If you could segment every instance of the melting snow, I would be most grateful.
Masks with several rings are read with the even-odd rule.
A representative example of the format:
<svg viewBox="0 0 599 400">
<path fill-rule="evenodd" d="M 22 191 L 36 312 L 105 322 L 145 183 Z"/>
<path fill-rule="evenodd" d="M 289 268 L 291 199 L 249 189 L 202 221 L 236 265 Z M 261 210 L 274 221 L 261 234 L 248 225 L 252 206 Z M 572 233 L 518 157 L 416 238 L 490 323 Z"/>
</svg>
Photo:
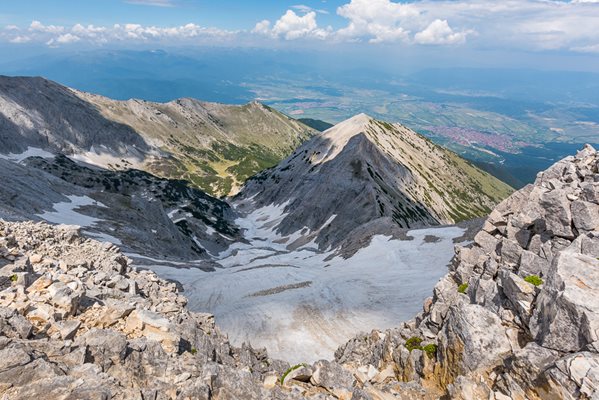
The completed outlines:
<svg viewBox="0 0 599 400">
<path fill-rule="evenodd" d="M 36 215 L 49 222 L 57 224 L 78 225 L 82 227 L 90 227 L 102 220 L 96 218 L 84 215 L 76 211 L 79 207 L 92 205 L 105 207 L 104 205 L 86 196 L 76 196 L 67 196 L 70 201 L 57 203 L 53 205 L 54 211 L 47 211 L 41 214 Z"/>
<path fill-rule="evenodd" d="M 10 160 L 11 161 L 20 162 L 30 157 L 54 158 L 56 156 L 49 152 L 39 148 L 32 147 L 28 147 L 28 148 L 25 152 L 18 154 L 9 153 L 8 155 L 0 154 L 0 159 Z"/>
<path fill-rule="evenodd" d="M 246 341 L 257 347 L 266 347 L 272 356 L 292 362 L 311 362 L 321 358 L 330 359 L 338 346 L 361 332 L 398 326 L 401 321 L 409 319 L 421 310 L 423 300 L 432 294 L 432 289 L 438 279 L 447 273 L 447 266 L 454 253 L 453 238 L 461 236 L 465 230 L 455 227 L 444 227 L 416 230 L 408 232 L 414 239 L 410 241 L 393 240 L 389 237 L 375 236 L 368 247 L 362 249 L 348 260 L 337 257 L 325 262 L 330 253 L 320 253 L 312 242 L 294 251 L 288 251 L 280 235 L 273 231 L 273 223 L 285 217 L 284 205 L 260 208 L 236 223 L 245 229 L 250 244 L 236 243 L 217 257 L 223 269 L 208 273 L 192 268 L 150 267 L 163 276 L 183 282 L 191 309 L 215 313 L 218 324 L 236 346 Z M 426 235 L 433 235 L 441 239 L 434 243 L 426 243 Z"/>
</svg>

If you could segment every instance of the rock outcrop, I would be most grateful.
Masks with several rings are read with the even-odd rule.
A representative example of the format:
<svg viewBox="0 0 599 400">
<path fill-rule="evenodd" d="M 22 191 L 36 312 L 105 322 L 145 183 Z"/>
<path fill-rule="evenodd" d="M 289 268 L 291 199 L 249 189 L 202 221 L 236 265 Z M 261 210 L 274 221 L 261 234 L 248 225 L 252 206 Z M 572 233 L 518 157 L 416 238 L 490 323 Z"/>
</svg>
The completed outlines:
<svg viewBox="0 0 599 400">
<path fill-rule="evenodd" d="M 64 226 L 52 227 L 46 224 L 0 222 L 0 399 L 210 399 L 266 398 L 270 395 L 263 386 L 264 375 L 282 375 L 288 367 L 285 363 L 268 359 L 265 350 L 255 350 L 248 346 L 232 348 L 225 337 L 217 330 L 211 315 L 190 312 L 185 308 L 186 300 L 178 291 L 176 283 L 162 280 L 152 272 L 131 267 L 128 259 L 113 245 L 82 238 L 74 227 Z"/>
<path fill-rule="evenodd" d="M 390 391 L 412 398 L 432 399 L 445 395 L 458 399 L 486 398 L 493 399 L 599 399 L 599 154 L 588 145 L 574 157 L 566 158 L 539 175 L 535 183 L 526 187 L 503 202 L 492 212 L 470 247 L 458 248 L 449 274 L 436 285 L 433 297 L 426 302 L 422 314 L 396 329 L 355 338 L 337 351 L 336 361 L 358 371 L 390 368 L 397 382 Z"/>
</svg>

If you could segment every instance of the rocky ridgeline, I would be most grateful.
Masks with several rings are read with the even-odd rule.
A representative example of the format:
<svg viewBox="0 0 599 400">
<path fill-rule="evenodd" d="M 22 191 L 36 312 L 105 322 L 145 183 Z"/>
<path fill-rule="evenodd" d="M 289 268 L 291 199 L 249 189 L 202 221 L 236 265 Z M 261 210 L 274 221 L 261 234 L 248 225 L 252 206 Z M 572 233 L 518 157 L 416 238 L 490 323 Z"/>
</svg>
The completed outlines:
<svg viewBox="0 0 599 400">
<path fill-rule="evenodd" d="M 438 283 L 420 315 L 396 329 L 358 336 L 336 351 L 336 360 L 291 366 L 285 362 L 269 359 L 265 350 L 232 347 L 215 326 L 212 315 L 189 312 L 176 283 L 161 280 L 152 272 L 133 268 L 117 247 L 81 237 L 76 228 L 29 223 L 0 223 L 0 399 L 297 399 L 343 399 L 347 400 L 436 399 L 445 396 L 458 399 L 599 399 L 599 153 L 588 146 L 575 157 L 567 158 L 539 175 L 537 181 L 507 199 L 493 211 L 470 247 L 458 248 L 449 274 Z"/>
<path fill-rule="evenodd" d="M 406 398 L 435 398 L 444 395 L 459 399 L 599 399 L 599 153 L 588 146 L 574 157 L 566 158 L 539 175 L 534 185 L 530 185 L 508 198 L 493 211 L 469 248 L 458 248 L 450 273 L 436 285 L 433 297 L 427 300 L 420 315 L 396 329 L 355 338 L 336 352 L 337 361 L 365 373 L 370 369 L 391 369 L 399 380 L 410 384 L 387 384 L 386 390 L 402 394 Z"/>
</svg>

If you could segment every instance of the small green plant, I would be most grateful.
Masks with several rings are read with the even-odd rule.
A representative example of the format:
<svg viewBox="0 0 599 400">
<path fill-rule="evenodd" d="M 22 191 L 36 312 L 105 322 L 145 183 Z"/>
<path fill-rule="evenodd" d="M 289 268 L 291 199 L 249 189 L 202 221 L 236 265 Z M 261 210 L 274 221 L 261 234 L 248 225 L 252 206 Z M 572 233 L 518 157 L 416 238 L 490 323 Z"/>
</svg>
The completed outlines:
<svg viewBox="0 0 599 400">
<path fill-rule="evenodd" d="M 535 275 L 530 275 L 526 277 L 525 276 L 524 280 L 529 283 L 535 286 L 539 286 L 543 284 L 543 281 L 539 276 Z"/>
<path fill-rule="evenodd" d="M 411 352 L 413 350 L 417 349 L 422 350 L 422 348 L 420 345 L 422 341 L 422 339 L 418 337 L 412 337 L 408 339 L 407 339 L 405 343 L 405 347 Z"/>
<path fill-rule="evenodd" d="M 197 353 L 197 349 L 194 347 L 192 347 L 190 352 L 191 352 L 192 355 L 196 355 Z"/>
<path fill-rule="evenodd" d="M 424 352 L 428 355 L 429 358 L 433 358 L 436 354 L 438 346 L 435 344 L 430 344 L 426 345 L 422 348 Z"/>
<path fill-rule="evenodd" d="M 468 283 L 462 283 L 458 288 L 458 292 L 462 294 L 465 294 L 469 286 Z"/>
<path fill-rule="evenodd" d="M 308 366 L 304 363 L 300 363 L 291 367 L 284 373 L 280 379 L 281 386 L 282 384 L 283 386 L 286 377 L 293 371 L 298 369 L 302 367 L 306 367 Z"/>
<path fill-rule="evenodd" d="M 18 280 L 18 276 L 15 274 L 14 274 L 10 276 L 10 280 L 13 282 L 16 282 Z"/>
</svg>

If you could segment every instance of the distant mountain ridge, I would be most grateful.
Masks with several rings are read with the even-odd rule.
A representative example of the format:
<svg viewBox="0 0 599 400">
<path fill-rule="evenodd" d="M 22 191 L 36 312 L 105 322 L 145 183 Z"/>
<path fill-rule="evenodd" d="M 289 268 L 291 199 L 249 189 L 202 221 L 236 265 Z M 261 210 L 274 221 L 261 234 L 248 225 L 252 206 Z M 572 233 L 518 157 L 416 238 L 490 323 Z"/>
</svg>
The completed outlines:
<svg viewBox="0 0 599 400">
<path fill-rule="evenodd" d="M 268 107 L 256 102 L 240 106 L 233 106 L 203 102 L 193 99 L 181 99 L 166 103 L 156 103 L 139 100 L 118 101 L 68 88 L 42 78 L 14 77 L 0 77 L 0 145 L 3 153 L 21 153 L 32 147 L 56 153 L 64 153 L 76 159 L 112 169 L 138 168 L 165 178 L 186 179 L 195 186 L 213 195 L 222 196 L 234 193 L 244 180 L 263 169 L 274 165 L 289 154 L 301 143 L 316 133 L 313 129 Z"/>
</svg>

